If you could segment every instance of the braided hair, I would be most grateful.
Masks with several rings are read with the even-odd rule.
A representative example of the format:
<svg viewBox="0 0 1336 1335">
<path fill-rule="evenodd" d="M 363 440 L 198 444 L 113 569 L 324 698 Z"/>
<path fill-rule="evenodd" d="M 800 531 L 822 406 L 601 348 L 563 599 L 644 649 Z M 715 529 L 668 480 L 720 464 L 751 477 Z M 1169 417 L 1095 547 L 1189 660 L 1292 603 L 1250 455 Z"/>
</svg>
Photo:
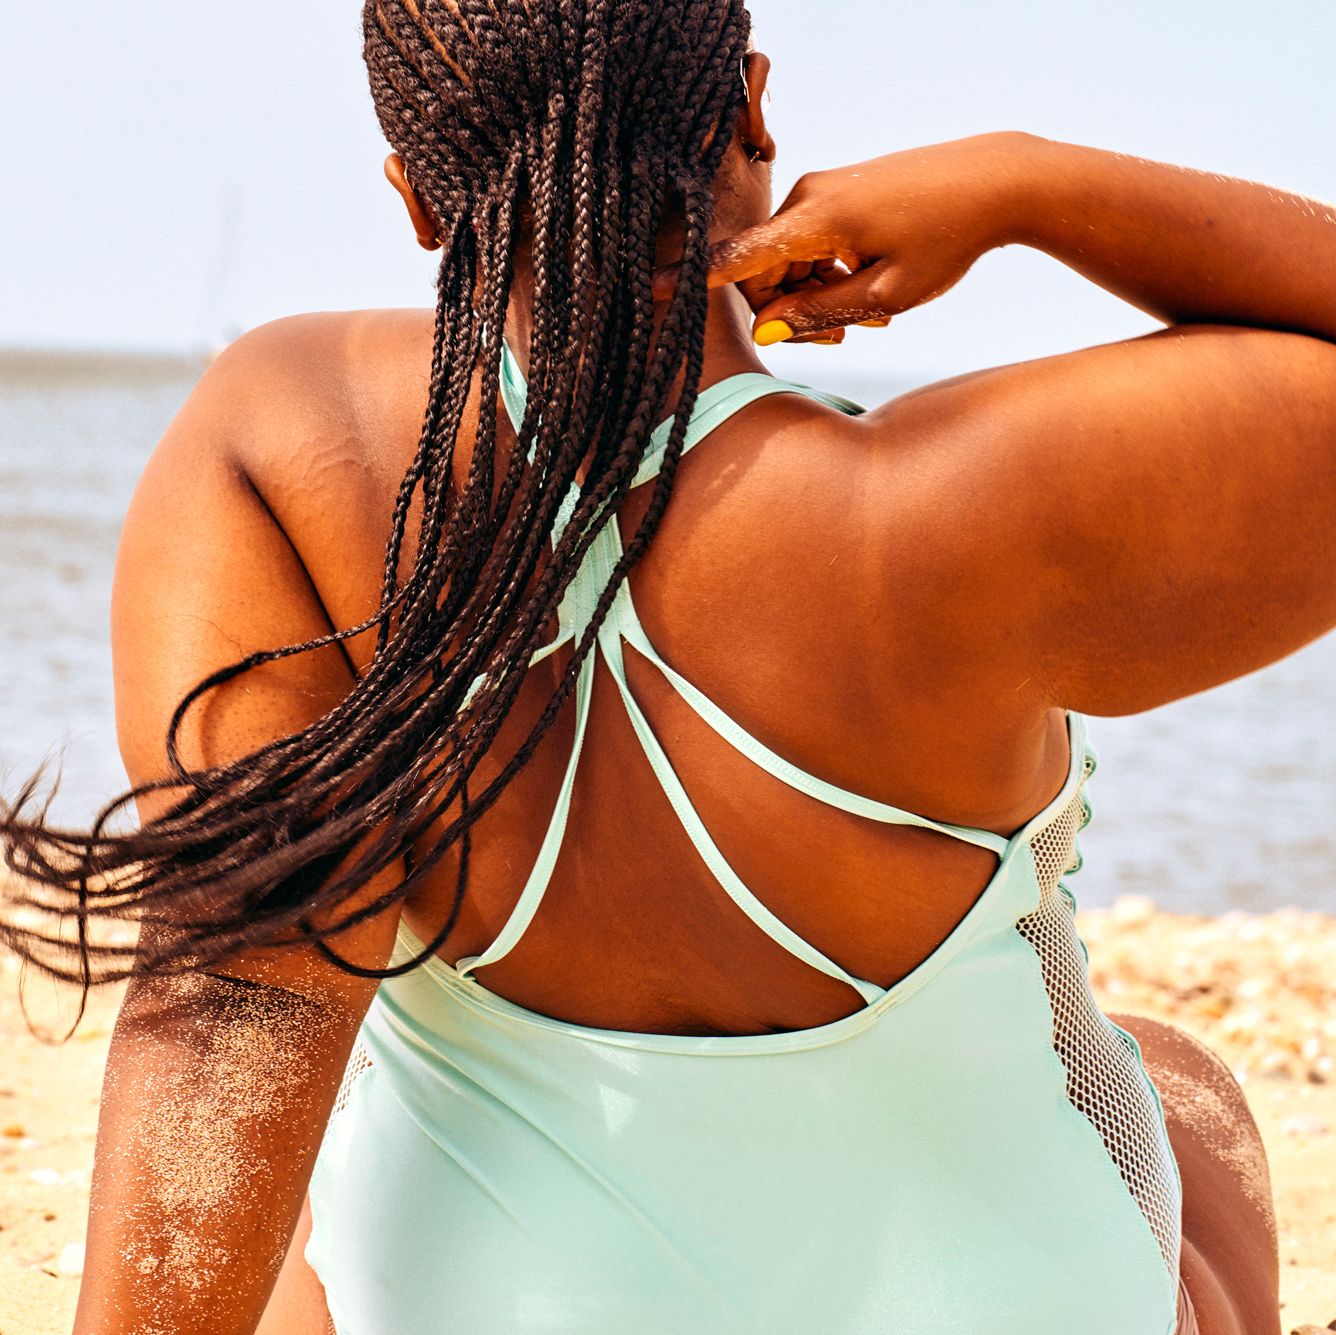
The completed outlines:
<svg viewBox="0 0 1336 1335">
<path fill-rule="evenodd" d="M 201 680 L 177 706 L 167 733 L 168 778 L 130 790 L 102 809 L 89 832 L 54 830 L 34 806 L 36 780 L 0 811 L 0 843 L 17 878 L 0 940 L 46 973 L 88 984 L 211 966 L 242 947 L 309 941 L 347 973 L 382 978 L 409 971 L 436 951 L 456 924 L 467 882 L 469 831 L 531 757 L 568 697 L 620 583 L 643 554 L 666 508 L 702 371 L 714 182 L 746 91 L 739 74 L 751 31 L 744 0 L 365 0 L 364 52 L 379 123 L 437 228 L 441 247 L 428 400 L 416 453 L 396 494 L 377 613 L 363 623 L 305 643 L 253 654 Z M 375 629 L 372 662 L 344 699 L 319 721 L 228 764 L 188 769 L 177 739 L 186 712 L 209 691 L 261 665 Z M 474 794 L 468 782 L 514 704 L 530 660 L 590 545 L 622 504 L 679 376 L 671 431 L 648 506 L 535 726 L 491 781 Z M 392 967 L 368 969 L 339 955 L 336 936 L 407 898 L 456 846 L 459 871 L 452 908 L 419 956 Z M 521 239 L 531 247 L 533 278 L 528 404 L 502 479 L 495 476 L 502 335 Z M 656 336 L 651 283 L 660 226 L 681 218 L 681 274 Z M 484 406 L 465 485 L 452 487 L 454 450 L 475 373 Z M 111 834 L 107 824 L 136 797 L 167 787 L 185 794 L 134 833 Z M 411 849 L 406 873 L 368 903 L 366 884 Z M 137 946 L 92 929 L 116 922 L 144 926 Z M 552 544 L 563 499 L 577 485 L 574 510 Z M 404 559 L 409 515 L 419 511 L 415 554 Z"/>
</svg>

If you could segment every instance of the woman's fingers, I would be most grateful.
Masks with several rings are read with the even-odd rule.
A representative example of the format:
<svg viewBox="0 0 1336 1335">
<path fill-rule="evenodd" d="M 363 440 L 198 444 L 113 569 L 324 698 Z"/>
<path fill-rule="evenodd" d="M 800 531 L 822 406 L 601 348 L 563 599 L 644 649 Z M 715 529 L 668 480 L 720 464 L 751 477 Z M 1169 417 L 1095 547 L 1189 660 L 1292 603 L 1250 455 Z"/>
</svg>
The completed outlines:
<svg viewBox="0 0 1336 1335">
<path fill-rule="evenodd" d="M 845 339 L 846 334 L 844 328 L 840 328 L 814 332 L 804 335 L 796 335 L 785 342 L 796 344 L 807 343 L 823 345 L 837 345 L 842 343 Z"/>
<path fill-rule="evenodd" d="M 812 272 L 811 262 L 803 262 L 794 265 L 784 264 L 778 267 L 739 281 L 735 287 L 755 312 L 780 298 L 802 290 L 807 286 L 821 281 Z"/>
<path fill-rule="evenodd" d="M 736 286 L 755 311 L 783 295 L 796 289 L 797 280 L 795 268 L 786 262 L 780 263 L 739 281 Z"/>
<path fill-rule="evenodd" d="M 754 337 L 762 346 L 781 341 L 832 343 L 843 342 L 843 328 L 855 324 L 884 327 L 893 315 L 913 305 L 918 298 L 898 290 L 906 286 L 899 266 L 889 258 L 866 263 L 855 255 L 837 255 L 829 243 L 821 244 L 809 234 L 783 222 L 785 214 L 718 242 L 713 249 L 709 281 L 711 287 L 735 282 L 755 312 Z M 670 296 L 680 267 L 672 264 L 655 272 L 654 289 L 657 296 Z"/>
<path fill-rule="evenodd" d="M 812 284 L 795 293 L 781 295 L 757 311 L 753 336 L 763 345 L 855 324 L 882 322 L 906 307 L 897 300 L 897 267 L 891 260 L 881 260 L 846 277 Z"/>
<path fill-rule="evenodd" d="M 798 209 L 779 213 L 765 221 L 719 241 L 712 245 L 708 284 L 712 289 L 777 271 L 784 272 L 792 265 L 827 260 L 835 254 L 831 246 L 810 232 Z M 653 296 L 664 300 L 672 294 L 681 264 L 674 263 L 656 270 L 653 279 Z"/>
<path fill-rule="evenodd" d="M 830 328 L 810 330 L 800 335 L 796 334 L 786 341 L 797 343 L 814 343 L 826 345 L 837 345 L 845 340 L 845 331 L 843 327 Z M 823 285 L 814 268 L 810 275 L 794 283 L 785 290 L 789 293 L 810 290 Z M 813 267 L 804 265 L 799 267 L 805 269 Z"/>
</svg>

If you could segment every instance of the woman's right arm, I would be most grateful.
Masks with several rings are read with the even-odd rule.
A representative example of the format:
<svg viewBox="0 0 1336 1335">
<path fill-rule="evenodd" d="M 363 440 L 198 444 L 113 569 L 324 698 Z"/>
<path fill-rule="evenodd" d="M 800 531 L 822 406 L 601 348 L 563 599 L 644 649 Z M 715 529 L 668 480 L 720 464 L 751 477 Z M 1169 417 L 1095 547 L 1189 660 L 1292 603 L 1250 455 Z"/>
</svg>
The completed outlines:
<svg viewBox="0 0 1336 1335">
<path fill-rule="evenodd" d="M 960 645 L 983 690 L 1109 716 L 1145 710 L 1260 668 L 1336 627 L 1336 208 L 1263 185 L 1025 135 L 1001 133 L 920 149 L 805 178 L 775 218 L 716 246 L 714 283 L 739 281 L 761 326 L 780 318 L 798 333 L 897 314 L 948 289 L 989 248 L 1016 242 L 1041 249 L 1169 325 L 1144 337 L 968 375 L 910 394 L 868 415 L 867 528 L 884 512 L 887 568 L 902 566 L 904 553 L 936 552 L 929 583 L 950 596 L 957 624 L 972 628 Z M 858 271 L 794 293 L 785 290 L 785 266 L 835 256 Z"/>
</svg>

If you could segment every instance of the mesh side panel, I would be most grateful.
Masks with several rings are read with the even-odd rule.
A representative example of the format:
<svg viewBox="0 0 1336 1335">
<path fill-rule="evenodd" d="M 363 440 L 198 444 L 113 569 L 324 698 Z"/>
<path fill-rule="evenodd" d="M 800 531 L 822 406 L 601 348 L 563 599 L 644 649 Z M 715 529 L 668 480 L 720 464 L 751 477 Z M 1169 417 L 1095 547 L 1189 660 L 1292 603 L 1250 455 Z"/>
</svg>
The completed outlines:
<svg viewBox="0 0 1336 1335">
<path fill-rule="evenodd" d="M 371 1068 L 372 1063 L 360 1040 L 355 1043 L 335 1098 L 331 1115 L 336 1115 L 346 1107 L 352 1089 L 358 1078 Z"/>
<path fill-rule="evenodd" d="M 1041 895 L 1037 909 L 1017 921 L 1016 929 L 1038 954 L 1053 1013 L 1053 1044 L 1067 1074 L 1067 1097 L 1095 1128 L 1153 1232 L 1171 1278 L 1178 1282 L 1181 1233 L 1181 1196 L 1176 1167 L 1155 1095 L 1131 1041 L 1098 1007 L 1089 984 L 1085 949 L 1075 925 L 1073 901 L 1059 877 L 1081 866 L 1075 837 L 1089 821 L 1090 810 L 1080 786 L 1071 803 L 1030 841 Z M 1084 772 L 1088 777 L 1095 763 L 1088 755 Z"/>
</svg>

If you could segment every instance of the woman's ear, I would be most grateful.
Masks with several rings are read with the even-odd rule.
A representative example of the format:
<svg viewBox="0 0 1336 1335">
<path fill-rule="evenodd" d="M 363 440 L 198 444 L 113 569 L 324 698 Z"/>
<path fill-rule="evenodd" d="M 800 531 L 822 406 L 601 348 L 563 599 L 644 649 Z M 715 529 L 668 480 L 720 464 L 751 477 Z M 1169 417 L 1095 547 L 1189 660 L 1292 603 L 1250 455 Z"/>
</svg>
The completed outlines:
<svg viewBox="0 0 1336 1335">
<path fill-rule="evenodd" d="M 402 158 L 396 153 L 391 153 L 384 163 L 385 176 L 402 198 L 408 211 L 419 245 L 429 251 L 437 250 L 441 245 L 436 225 L 408 180 Z"/>
<path fill-rule="evenodd" d="M 763 99 L 766 94 L 771 62 L 766 54 L 751 50 L 745 57 L 744 81 L 747 89 L 747 100 L 741 112 L 739 130 L 744 150 L 752 161 L 773 162 L 776 156 L 776 145 L 768 130 L 762 106 Z"/>
</svg>

